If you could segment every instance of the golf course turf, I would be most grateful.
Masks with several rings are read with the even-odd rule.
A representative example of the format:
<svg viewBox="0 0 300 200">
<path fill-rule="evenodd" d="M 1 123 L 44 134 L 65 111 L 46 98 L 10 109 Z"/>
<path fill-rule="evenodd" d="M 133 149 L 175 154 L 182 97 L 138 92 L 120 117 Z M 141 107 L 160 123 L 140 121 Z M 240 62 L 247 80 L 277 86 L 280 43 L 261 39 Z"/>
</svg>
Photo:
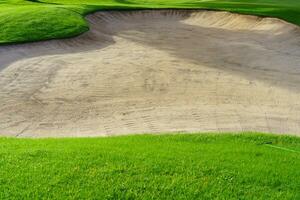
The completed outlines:
<svg viewBox="0 0 300 200">
<path fill-rule="evenodd" d="M 296 137 L 267 135 L 250 133 L 233 135 L 229 134 L 162 135 L 158 136 L 148 135 L 102 138 L 60 139 L 24 139 L 0 138 L 0 199 L 281 199 L 300 199 L 300 138 Z"/>
<path fill-rule="evenodd" d="M 0 199 L 220 199 L 300 199 L 300 137 L 290 136 L 286 134 L 300 135 L 300 90 L 299 69 L 300 55 L 300 0 L 0 0 Z M 287 135 L 261 134 L 247 131 L 283 133 Z M 215 133 L 187 134 L 190 132 L 219 132 Z M 72 39 L 45 41 L 43 40 L 70 38 Z M 14 45 L 35 41 L 43 42 Z M 119 136 L 134 133 L 141 135 Z M 98 138 L 93 136 L 113 136 Z M 273 17 L 281 19 L 265 18 L 260 17 Z"/>
<path fill-rule="evenodd" d="M 193 0 L 39 0 L 0 0 L 0 43 L 11 43 L 35 41 L 59 38 L 65 38 L 75 36 L 87 31 L 89 26 L 83 17 L 87 14 L 95 11 L 106 10 L 121 10 L 144 9 L 174 8 L 178 9 L 182 8 L 189 9 L 204 9 L 221 10 L 263 16 L 276 17 L 298 25 L 300 25 L 300 1 L 296 0 L 287 0 L 283 1 L 279 0 L 206 0 L 199 1 Z"/>
</svg>

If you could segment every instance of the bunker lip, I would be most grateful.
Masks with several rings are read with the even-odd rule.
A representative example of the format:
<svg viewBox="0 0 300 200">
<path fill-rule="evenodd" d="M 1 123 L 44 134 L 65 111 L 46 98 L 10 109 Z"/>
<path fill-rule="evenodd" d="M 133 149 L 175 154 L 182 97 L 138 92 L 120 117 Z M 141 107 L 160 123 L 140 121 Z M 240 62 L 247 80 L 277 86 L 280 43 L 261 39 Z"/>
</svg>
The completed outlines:
<svg viewBox="0 0 300 200">
<path fill-rule="evenodd" d="M 0 134 L 9 136 L 28 137 L 83 137 L 146 133 L 177 132 L 232 132 L 253 131 L 300 135 L 300 27 L 276 19 L 242 15 L 225 12 L 190 10 L 143 10 L 141 11 L 113 11 L 97 12 L 86 17 L 91 26 L 90 31 L 73 39 L 57 40 L 18 45 L 0 46 Z"/>
</svg>

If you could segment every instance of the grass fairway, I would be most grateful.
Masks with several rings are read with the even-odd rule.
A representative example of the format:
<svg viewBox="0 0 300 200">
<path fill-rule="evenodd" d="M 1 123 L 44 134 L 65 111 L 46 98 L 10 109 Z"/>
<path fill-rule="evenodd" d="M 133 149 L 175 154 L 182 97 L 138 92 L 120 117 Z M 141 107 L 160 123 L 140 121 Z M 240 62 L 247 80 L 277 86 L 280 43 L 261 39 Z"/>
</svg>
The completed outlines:
<svg viewBox="0 0 300 200">
<path fill-rule="evenodd" d="M 71 139 L 22 139 L 0 138 L 0 199 L 282 199 L 300 199 L 300 138 L 293 137 L 251 134 L 243 135 L 188 135 L 132 136 L 109 138 Z"/>
<path fill-rule="evenodd" d="M 224 10 L 234 12 L 264 16 L 277 17 L 298 25 L 300 25 L 300 1 L 298 0 L 209 0 L 0 0 L 0 43 L 13 43 L 34 41 L 51 39 L 56 38 L 65 38 L 75 36 L 88 30 L 88 25 L 83 17 L 90 12 L 100 10 L 123 10 L 136 9 L 169 8 L 204 9 Z"/>
</svg>

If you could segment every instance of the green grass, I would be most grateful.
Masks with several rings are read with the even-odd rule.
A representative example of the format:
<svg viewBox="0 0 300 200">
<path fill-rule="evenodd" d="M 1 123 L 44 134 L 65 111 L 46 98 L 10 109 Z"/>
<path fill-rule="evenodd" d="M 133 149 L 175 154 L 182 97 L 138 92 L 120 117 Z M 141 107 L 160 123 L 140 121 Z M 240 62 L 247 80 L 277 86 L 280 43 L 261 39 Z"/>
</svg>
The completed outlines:
<svg viewBox="0 0 300 200">
<path fill-rule="evenodd" d="M 56 38 L 65 38 L 75 36 L 88 30 L 88 25 L 84 18 L 86 14 L 99 10 L 118 10 L 166 8 L 207 9 L 220 10 L 224 10 L 233 12 L 263 16 L 268 16 L 280 18 L 295 24 L 300 25 L 300 0 L 0 0 L 0 43 L 16 43 L 51 39 Z"/>
<path fill-rule="evenodd" d="M 275 199 L 300 199 L 300 138 L 295 137 L 254 134 L 230 135 L 197 135 L 129 136 L 123 137 L 79 139 L 26 139 L 0 138 L 0 199 L 153 199 Z"/>
</svg>

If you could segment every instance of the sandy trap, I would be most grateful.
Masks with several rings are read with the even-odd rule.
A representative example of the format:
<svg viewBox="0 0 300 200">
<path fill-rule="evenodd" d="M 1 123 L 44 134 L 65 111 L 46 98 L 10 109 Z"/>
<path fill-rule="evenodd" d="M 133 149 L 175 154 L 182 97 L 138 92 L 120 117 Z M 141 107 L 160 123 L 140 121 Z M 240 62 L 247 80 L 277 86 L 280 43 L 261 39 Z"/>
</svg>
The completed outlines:
<svg viewBox="0 0 300 200">
<path fill-rule="evenodd" d="M 300 134 L 300 28 L 277 19 L 253 17 L 223 12 L 201 11 L 161 11 L 99 12 L 87 17 L 91 25 L 91 31 L 73 39 L 61 40 L 0 47 L 0 135 L 32 137 L 98 136 L 135 133 L 153 133 L 179 131 L 196 132 L 225 131 L 259 131 L 281 133 Z"/>
</svg>

